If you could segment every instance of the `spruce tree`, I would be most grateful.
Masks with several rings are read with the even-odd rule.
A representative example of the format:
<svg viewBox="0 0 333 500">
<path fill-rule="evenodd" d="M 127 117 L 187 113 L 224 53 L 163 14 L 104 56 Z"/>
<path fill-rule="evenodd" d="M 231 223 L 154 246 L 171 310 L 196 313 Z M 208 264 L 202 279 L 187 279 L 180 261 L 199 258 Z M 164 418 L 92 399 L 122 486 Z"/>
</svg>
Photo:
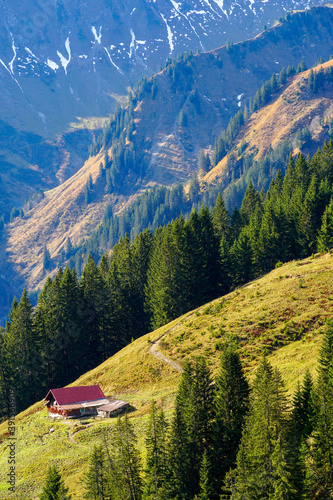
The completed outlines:
<svg viewBox="0 0 333 500">
<path fill-rule="evenodd" d="M 221 356 L 220 367 L 216 380 L 215 407 L 214 444 L 214 459 L 215 497 L 220 493 L 225 474 L 234 466 L 245 420 L 249 404 L 249 386 L 244 373 L 238 353 L 233 345 L 225 347 Z"/>
<path fill-rule="evenodd" d="M 273 369 L 264 357 L 257 370 L 256 377 L 254 382 L 249 414 L 243 431 L 240 449 L 237 456 L 237 466 L 232 475 L 233 500 L 239 500 L 245 498 L 249 500 L 256 500 L 260 498 L 269 498 L 273 497 L 280 484 L 281 470 L 291 471 L 288 454 L 289 444 L 287 438 L 287 427 L 288 405 L 282 380 L 278 371 Z M 290 498 L 294 489 L 289 479 L 283 483 L 285 498 Z M 280 438 L 280 442 L 277 451 L 276 444 Z"/>
<path fill-rule="evenodd" d="M 103 280 L 100 274 L 99 270 L 95 264 L 91 254 L 89 254 L 86 265 L 85 265 L 80 283 L 80 292 L 82 295 L 81 308 L 79 313 L 82 326 L 81 340 L 82 342 L 82 357 L 87 369 L 94 367 L 103 360 L 102 354 L 103 350 L 102 334 L 103 316 L 106 313 L 104 308 L 105 304 L 104 300 L 105 290 L 103 284 Z"/>
<path fill-rule="evenodd" d="M 205 450 L 210 449 L 212 442 L 212 429 L 214 413 L 213 402 L 213 383 L 206 362 L 203 358 L 196 358 L 193 368 L 186 362 L 177 394 L 175 413 L 171 428 L 169 460 L 169 495 L 172 499 L 178 495 L 185 499 L 192 499 L 194 495 L 199 494 L 200 468 Z"/>
<path fill-rule="evenodd" d="M 279 435 L 273 452 L 271 457 L 273 474 L 272 475 L 272 492 L 269 496 L 269 500 L 294 500 L 295 498 L 296 490 L 294 486 L 294 482 L 292 475 L 290 463 L 288 463 L 287 454 L 288 453 L 281 439 L 281 435 Z"/>
<path fill-rule="evenodd" d="M 314 433 L 314 437 L 315 443 L 312 451 L 313 461 L 312 471 L 308 480 L 308 486 L 311 498 L 329 498 L 333 491 L 333 321 L 328 321 L 326 327 L 325 333 L 320 351 L 319 358 L 318 377 L 315 389 L 316 419 Z"/>
<path fill-rule="evenodd" d="M 213 209 L 212 214 L 212 218 L 214 230 L 217 237 L 220 242 L 223 237 L 228 238 L 229 235 L 230 217 L 228 210 L 227 210 L 223 199 L 219 191 L 217 198 L 216 203 Z"/>
<path fill-rule="evenodd" d="M 213 486 L 212 469 L 207 449 L 205 450 L 203 456 L 200 471 L 200 482 L 199 484 L 200 492 L 198 496 L 198 500 L 212 500 L 214 490 Z"/>
<path fill-rule="evenodd" d="M 41 495 L 40 500 L 69 500 L 72 498 L 68 493 L 68 488 L 66 488 L 63 480 L 56 466 L 54 465 L 49 467 L 43 491 Z"/>
<path fill-rule="evenodd" d="M 105 457 L 105 453 L 102 446 L 95 445 L 89 460 L 89 464 L 88 469 L 84 476 L 85 490 L 85 498 L 92 500 L 110 500 L 110 484 L 108 466 Z"/>
<path fill-rule="evenodd" d="M 37 398 L 37 393 L 39 382 L 39 376 L 38 369 L 41 363 L 40 353 L 38 351 L 38 340 L 33 323 L 33 312 L 31 303 L 28 297 L 28 293 L 24 289 L 20 302 L 12 312 L 11 317 L 11 321 L 6 326 L 8 354 L 8 361 L 10 364 L 13 381 L 17 394 L 17 401 L 18 411 L 21 411 L 34 402 Z"/>
<path fill-rule="evenodd" d="M 168 425 L 162 410 L 158 414 L 155 403 L 154 401 L 152 404 L 146 438 L 146 445 L 147 455 L 145 477 L 143 495 L 143 500 L 152 500 L 154 499 L 161 500 L 165 497 L 166 493 L 167 467 L 167 433 Z"/>
<path fill-rule="evenodd" d="M 319 252 L 325 252 L 332 248 L 333 248 L 333 199 L 332 197 L 329 204 L 326 208 L 322 218 L 322 222 L 317 241 L 317 247 Z"/>
<path fill-rule="evenodd" d="M 140 454 L 137 448 L 137 439 L 132 426 L 126 414 L 123 418 L 118 418 L 112 441 L 112 456 L 114 460 L 114 469 L 111 474 L 112 487 L 114 490 L 113 496 L 114 500 L 118 498 L 125 498 L 129 500 L 141 500 L 142 494 L 141 461 Z"/>
</svg>

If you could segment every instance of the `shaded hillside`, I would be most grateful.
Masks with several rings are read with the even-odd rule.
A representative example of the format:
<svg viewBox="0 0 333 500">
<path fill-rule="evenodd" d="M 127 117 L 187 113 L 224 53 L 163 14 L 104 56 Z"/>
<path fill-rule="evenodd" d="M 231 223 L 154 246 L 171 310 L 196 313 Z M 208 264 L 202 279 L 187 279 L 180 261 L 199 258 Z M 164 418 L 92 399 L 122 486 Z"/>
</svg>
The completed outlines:
<svg viewBox="0 0 333 500">
<path fill-rule="evenodd" d="M 88 2 L 62 0 L 42 2 L 35 0 L 13 1 L 1 4 L 0 27 L 0 91 L 2 96 L 0 118 L 16 128 L 49 137 L 64 132 L 76 116 L 106 116 L 114 107 L 116 94 L 126 94 L 128 86 L 133 86 L 142 75 L 150 75 L 165 63 L 166 58 L 187 50 L 210 50 L 225 43 L 229 39 L 235 40 L 256 35 L 266 24 L 270 25 L 287 11 L 298 8 L 306 8 L 314 4 L 324 4 L 325 0 L 285 0 L 278 2 L 274 0 L 232 1 L 219 1 L 190 0 L 175 2 L 133 0 L 123 1 L 96 0 L 93 5 Z"/>
<path fill-rule="evenodd" d="M 331 253 L 300 261 L 290 262 L 261 278 L 226 296 L 216 300 L 135 341 L 101 365 L 78 379 L 73 385 L 99 384 L 107 396 L 127 400 L 136 410 L 129 415 L 139 437 L 139 443 L 142 448 L 147 424 L 146 416 L 153 399 L 169 413 L 174 408 L 174 397 L 181 374 L 147 352 L 150 344 L 163 336 L 163 343 L 158 346 L 170 358 L 180 363 L 202 353 L 207 358 L 214 373 L 217 369 L 221 346 L 225 342 L 237 342 L 249 379 L 263 352 L 272 352 L 268 359 L 279 368 L 291 394 L 307 369 L 315 376 L 318 351 L 325 322 L 331 315 L 333 292 L 333 261 Z M 83 489 L 82 480 L 93 445 L 102 443 L 104 432 L 113 428 L 114 420 L 102 421 L 88 421 L 85 425 L 78 422 L 49 422 L 41 401 L 16 417 L 18 442 L 25 444 L 17 448 L 17 494 L 23 498 L 38 499 L 48 465 L 54 462 L 58 465 L 74 499 L 82 499 Z M 3 473 L 6 469 L 7 426 L 5 422 L 0 427 L 1 470 L 0 483 L 2 498 L 9 498 Z"/>
<path fill-rule="evenodd" d="M 10 213 L 13 208 L 19 209 L 26 202 L 40 191 L 44 191 L 58 185 L 75 173 L 82 165 L 88 156 L 91 143 L 94 139 L 94 131 L 82 128 L 77 130 L 73 129 L 63 134 L 53 141 L 48 141 L 36 134 L 18 131 L 5 122 L 0 121 L 0 166 L 1 186 L 0 215 L 3 215 L 8 222 Z M 36 200 L 31 199 L 30 207 L 36 204 Z M 98 128 L 95 133 L 99 133 Z"/>
</svg>

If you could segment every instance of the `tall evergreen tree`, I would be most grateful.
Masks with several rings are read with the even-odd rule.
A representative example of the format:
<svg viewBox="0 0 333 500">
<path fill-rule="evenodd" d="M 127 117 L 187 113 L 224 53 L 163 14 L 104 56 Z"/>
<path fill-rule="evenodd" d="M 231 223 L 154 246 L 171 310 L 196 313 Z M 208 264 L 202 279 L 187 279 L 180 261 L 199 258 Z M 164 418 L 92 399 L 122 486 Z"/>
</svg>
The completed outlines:
<svg viewBox="0 0 333 500">
<path fill-rule="evenodd" d="M 172 498 L 179 496 L 179 498 L 190 499 L 199 492 L 200 474 L 200 468 L 205 450 L 210 448 L 212 441 L 212 427 L 214 414 L 213 407 L 213 388 L 211 376 L 204 358 L 197 358 L 192 368 L 188 363 L 184 365 L 184 369 L 176 398 L 176 407 L 171 429 L 171 434 L 169 458 L 169 473 L 170 477 L 169 484 L 170 489 L 169 494 Z"/>
<path fill-rule="evenodd" d="M 68 493 L 68 489 L 65 485 L 63 480 L 56 466 L 54 465 L 49 467 L 47 476 L 43 491 L 41 495 L 40 500 L 70 500 L 71 496 Z"/>
<path fill-rule="evenodd" d="M 215 409 L 214 444 L 214 459 L 215 499 L 220 494 L 225 474 L 234 466 L 242 433 L 242 429 L 248 409 L 249 403 L 249 386 L 244 373 L 239 356 L 234 346 L 225 347 L 221 356 L 220 367 L 216 380 Z"/>
<path fill-rule="evenodd" d="M 214 230 L 217 237 L 221 242 L 222 237 L 228 238 L 229 234 L 230 224 L 230 216 L 220 192 L 219 191 L 217 198 L 216 203 L 213 209 L 212 214 L 212 218 Z"/>
<path fill-rule="evenodd" d="M 212 469 L 207 449 L 205 450 L 203 456 L 200 471 L 200 484 L 199 482 L 200 492 L 197 500 L 212 500 L 214 488 L 213 487 Z"/>
<path fill-rule="evenodd" d="M 104 324 L 103 317 L 105 313 L 104 305 L 104 300 L 105 290 L 103 286 L 103 280 L 97 267 L 90 253 L 85 266 L 80 283 L 80 288 L 82 296 L 80 316 L 82 327 L 81 341 L 83 346 L 82 358 L 87 369 L 92 368 L 99 364 L 103 360 L 102 353 L 103 349 L 102 344 L 102 325 Z"/>
<path fill-rule="evenodd" d="M 115 431 L 112 442 L 114 464 L 114 468 L 111 475 L 111 481 L 113 481 L 113 487 L 114 491 L 113 496 L 114 500 L 118 498 L 125 498 L 129 500 L 141 500 L 142 494 L 141 461 L 140 454 L 137 448 L 137 439 L 132 426 L 126 414 L 123 418 L 119 418 L 115 427 Z"/>
<path fill-rule="evenodd" d="M 109 472 L 107 463 L 105 457 L 105 453 L 101 445 L 97 446 L 95 445 L 89 460 L 89 464 L 88 469 L 84 476 L 85 490 L 86 490 L 85 497 L 90 500 L 110 500 L 111 498 Z"/>
<path fill-rule="evenodd" d="M 309 486 L 309 491 L 313 498 L 330 498 L 333 492 L 333 321 L 328 321 L 319 356 L 319 360 L 318 377 L 315 390 L 316 401 L 316 421 L 314 433 L 314 437 L 315 441 L 312 453 L 313 457 L 312 467 L 310 471 L 310 476 L 308 480 Z"/>
<path fill-rule="evenodd" d="M 237 465 L 233 475 L 233 487 L 232 496 L 233 500 L 245 499 L 254 500 L 261 498 L 274 498 L 281 485 L 280 482 L 283 469 L 287 471 L 285 477 L 289 477 L 290 465 L 288 458 L 288 444 L 286 434 L 286 426 L 288 405 L 281 377 L 277 370 L 274 371 L 265 358 L 258 367 L 256 377 L 254 382 L 249 415 L 243 432 L 241 445 L 237 457 Z M 290 498 L 294 488 L 289 480 L 283 483 L 285 498 Z M 275 448 L 279 440 L 278 450 Z"/>
<path fill-rule="evenodd" d="M 11 321 L 6 326 L 6 332 L 8 336 L 7 345 L 8 349 L 9 361 L 12 373 L 13 381 L 17 394 L 17 407 L 18 411 L 25 409 L 30 404 L 37 399 L 36 394 L 39 378 L 38 368 L 41 362 L 38 350 L 38 341 L 33 323 L 32 310 L 32 306 L 28 297 L 28 293 L 24 289 L 20 302 L 12 312 L 11 317 Z"/>
<path fill-rule="evenodd" d="M 322 224 L 318 236 L 317 243 L 317 247 L 319 252 L 325 252 L 332 248 L 333 248 L 333 196 L 330 202 L 326 208 L 322 218 Z"/>
<path fill-rule="evenodd" d="M 143 495 L 143 500 L 161 500 L 166 498 L 167 462 L 167 433 L 168 425 L 164 414 L 162 410 L 158 414 L 155 403 L 154 401 L 152 404 L 146 438 L 146 448 L 147 452 L 146 471 Z"/>
</svg>

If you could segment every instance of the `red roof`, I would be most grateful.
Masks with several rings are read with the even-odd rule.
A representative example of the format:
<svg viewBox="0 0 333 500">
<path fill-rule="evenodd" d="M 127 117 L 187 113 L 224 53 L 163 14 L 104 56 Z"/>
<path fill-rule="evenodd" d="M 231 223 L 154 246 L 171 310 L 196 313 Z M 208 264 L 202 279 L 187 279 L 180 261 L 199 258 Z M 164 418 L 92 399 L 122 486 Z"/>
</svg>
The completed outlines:
<svg viewBox="0 0 333 500">
<path fill-rule="evenodd" d="M 98 385 L 94 385 L 90 386 L 86 386 L 72 387 L 52 389 L 49 391 L 44 400 L 51 400 L 51 393 L 54 398 L 59 405 L 78 403 L 90 401 L 94 401 L 106 398 L 105 397 L 104 393 Z"/>
</svg>

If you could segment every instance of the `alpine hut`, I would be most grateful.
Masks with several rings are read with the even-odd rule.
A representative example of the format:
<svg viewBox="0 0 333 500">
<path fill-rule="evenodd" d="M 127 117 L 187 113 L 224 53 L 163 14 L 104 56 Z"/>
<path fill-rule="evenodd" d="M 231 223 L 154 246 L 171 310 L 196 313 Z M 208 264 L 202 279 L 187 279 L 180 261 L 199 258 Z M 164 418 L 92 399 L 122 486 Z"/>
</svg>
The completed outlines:
<svg viewBox="0 0 333 500">
<path fill-rule="evenodd" d="M 94 385 L 90 386 L 83 386 L 52 389 L 51 388 L 45 398 L 45 404 L 50 415 L 55 416 L 59 415 L 64 418 L 70 418 L 91 415 L 96 415 L 98 408 L 109 403 L 102 390 L 98 385 Z"/>
</svg>

